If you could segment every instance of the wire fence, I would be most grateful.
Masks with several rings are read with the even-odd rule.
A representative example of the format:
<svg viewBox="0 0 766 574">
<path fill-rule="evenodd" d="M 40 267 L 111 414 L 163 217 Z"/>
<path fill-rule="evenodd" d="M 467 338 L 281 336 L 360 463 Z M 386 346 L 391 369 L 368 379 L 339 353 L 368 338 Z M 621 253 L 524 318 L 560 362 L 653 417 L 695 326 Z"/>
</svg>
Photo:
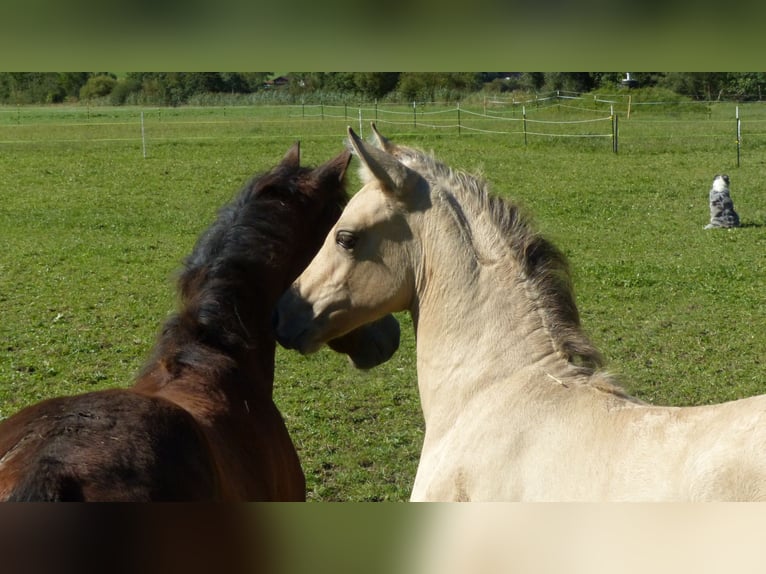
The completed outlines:
<svg viewBox="0 0 766 574">
<path fill-rule="evenodd" d="M 502 138 L 507 145 L 574 145 L 618 153 L 640 153 L 644 151 L 670 151 L 699 148 L 736 153 L 739 162 L 742 150 L 755 151 L 766 147 L 766 105 L 761 102 L 738 104 L 734 102 L 635 102 L 623 95 L 558 93 L 523 100 L 490 98 L 468 103 L 430 103 L 296 104 L 236 106 L 128 107 L 84 106 L 30 106 L 0 107 L 0 145 L 48 142 L 142 141 L 144 151 L 148 140 L 153 142 L 204 139 L 273 137 L 275 133 L 336 137 L 350 124 L 363 135 L 368 131 L 370 122 L 376 122 L 384 132 L 392 135 L 437 133 L 446 135 Z"/>
<path fill-rule="evenodd" d="M 408 105 L 388 106 L 373 105 L 356 107 L 318 104 L 293 106 L 300 109 L 299 116 L 294 110 L 290 117 L 304 119 L 341 119 L 345 121 L 359 120 L 361 131 L 365 121 L 373 121 L 378 124 L 406 128 L 451 131 L 459 135 L 464 133 L 477 133 L 522 136 L 528 140 L 528 136 L 541 136 L 555 138 L 580 137 L 585 138 L 612 138 L 611 115 L 604 116 L 604 110 L 600 111 L 601 117 L 576 119 L 550 119 L 536 118 L 524 108 L 519 111 L 511 107 L 510 111 L 494 110 L 458 104 L 429 104 L 414 102 Z M 540 112 L 539 106 L 535 111 Z"/>
</svg>

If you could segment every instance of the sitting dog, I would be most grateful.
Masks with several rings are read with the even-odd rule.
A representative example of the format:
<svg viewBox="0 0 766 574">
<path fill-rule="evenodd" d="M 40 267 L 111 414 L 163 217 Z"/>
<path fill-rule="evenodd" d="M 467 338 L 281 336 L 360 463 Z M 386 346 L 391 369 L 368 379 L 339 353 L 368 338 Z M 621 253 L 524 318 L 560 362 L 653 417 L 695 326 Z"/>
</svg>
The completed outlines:
<svg viewBox="0 0 766 574">
<path fill-rule="evenodd" d="M 730 183 L 729 176 L 724 174 L 717 174 L 714 178 L 712 186 L 709 193 L 710 213 L 710 222 L 704 229 L 721 228 L 740 227 L 740 219 L 734 208 L 733 202 L 730 196 L 729 183 Z"/>
</svg>

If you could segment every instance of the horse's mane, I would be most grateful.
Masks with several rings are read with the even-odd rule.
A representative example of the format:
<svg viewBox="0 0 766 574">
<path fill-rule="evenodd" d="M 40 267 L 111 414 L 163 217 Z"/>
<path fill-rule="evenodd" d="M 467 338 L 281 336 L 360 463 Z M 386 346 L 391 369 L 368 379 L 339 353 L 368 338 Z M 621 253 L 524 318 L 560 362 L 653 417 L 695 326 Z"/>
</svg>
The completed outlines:
<svg viewBox="0 0 766 574">
<path fill-rule="evenodd" d="M 470 226 L 470 221 L 465 220 L 465 212 L 475 211 L 487 214 L 503 244 L 521 268 L 527 289 L 533 293 L 535 302 L 556 347 L 571 363 L 589 372 L 604 365 L 602 357 L 582 329 L 574 292 L 572 277 L 568 261 L 563 252 L 534 228 L 531 218 L 517 203 L 490 193 L 488 185 L 484 178 L 454 169 L 438 161 L 433 155 L 411 148 L 401 146 L 393 153 L 398 159 L 421 174 L 454 211 L 456 203 L 475 208 L 460 211 L 456 217 Z M 475 236 L 475 231 L 468 231 L 469 238 Z"/>
<path fill-rule="evenodd" d="M 307 167 L 289 167 L 281 164 L 270 171 L 253 177 L 228 204 L 221 208 L 214 223 L 200 236 L 178 275 L 179 310 L 165 322 L 153 357 L 145 366 L 148 371 L 159 357 L 171 372 L 184 365 L 203 370 L 218 370 L 234 367 L 236 357 L 249 350 L 266 336 L 272 337 L 270 329 L 251 333 L 246 321 L 257 309 L 267 319 L 279 294 L 286 289 L 300 270 L 299 265 L 308 263 L 309 253 L 305 262 L 294 262 L 289 260 L 291 242 L 297 241 L 294 228 L 286 224 L 288 213 L 307 213 L 308 209 L 296 208 L 297 202 L 310 203 L 312 199 L 300 191 L 301 177 L 312 170 Z M 346 200 L 345 191 L 339 190 L 337 201 L 328 201 L 323 208 L 337 212 L 326 216 L 337 218 Z"/>
</svg>

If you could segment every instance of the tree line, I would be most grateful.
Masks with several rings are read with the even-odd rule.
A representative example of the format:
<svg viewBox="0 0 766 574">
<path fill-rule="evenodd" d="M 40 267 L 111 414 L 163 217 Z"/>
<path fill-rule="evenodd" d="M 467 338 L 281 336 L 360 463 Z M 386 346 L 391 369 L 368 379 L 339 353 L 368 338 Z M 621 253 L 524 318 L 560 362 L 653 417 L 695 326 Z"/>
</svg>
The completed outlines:
<svg viewBox="0 0 766 574">
<path fill-rule="evenodd" d="M 85 102 L 114 104 L 177 105 L 241 100 L 285 103 L 331 101 L 339 99 L 358 101 L 459 101 L 474 94 L 539 93 L 558 91 L 585 93 L 600 90 L 625 89 L 623 72 L 296 72 L 280 74 L 269 72 L 131 72 L 120 74 L 105 72 L 4 72 L 0 74 L 0 104 L 28 104 Z M 663 90 L 698 100 L 761 100 L 766 88 L 766 72 L 642 72 L 629 75 L 637 87 Z"/>
</svg>

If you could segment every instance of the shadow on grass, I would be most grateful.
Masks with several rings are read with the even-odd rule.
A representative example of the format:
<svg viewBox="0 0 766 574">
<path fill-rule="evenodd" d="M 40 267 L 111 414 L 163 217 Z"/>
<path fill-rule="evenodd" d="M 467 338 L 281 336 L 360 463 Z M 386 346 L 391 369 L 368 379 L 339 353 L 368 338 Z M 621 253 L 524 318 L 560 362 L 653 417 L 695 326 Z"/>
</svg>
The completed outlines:
<svg viewBox="0 0 766 574">
<path fill-rule="evenodd" d="M 766 221 L 759 222 L 755 221 L 744 221 L 746 222 L 741 222 L 740 228 L 762 228 L 766 227 Z"/>
</svg>

